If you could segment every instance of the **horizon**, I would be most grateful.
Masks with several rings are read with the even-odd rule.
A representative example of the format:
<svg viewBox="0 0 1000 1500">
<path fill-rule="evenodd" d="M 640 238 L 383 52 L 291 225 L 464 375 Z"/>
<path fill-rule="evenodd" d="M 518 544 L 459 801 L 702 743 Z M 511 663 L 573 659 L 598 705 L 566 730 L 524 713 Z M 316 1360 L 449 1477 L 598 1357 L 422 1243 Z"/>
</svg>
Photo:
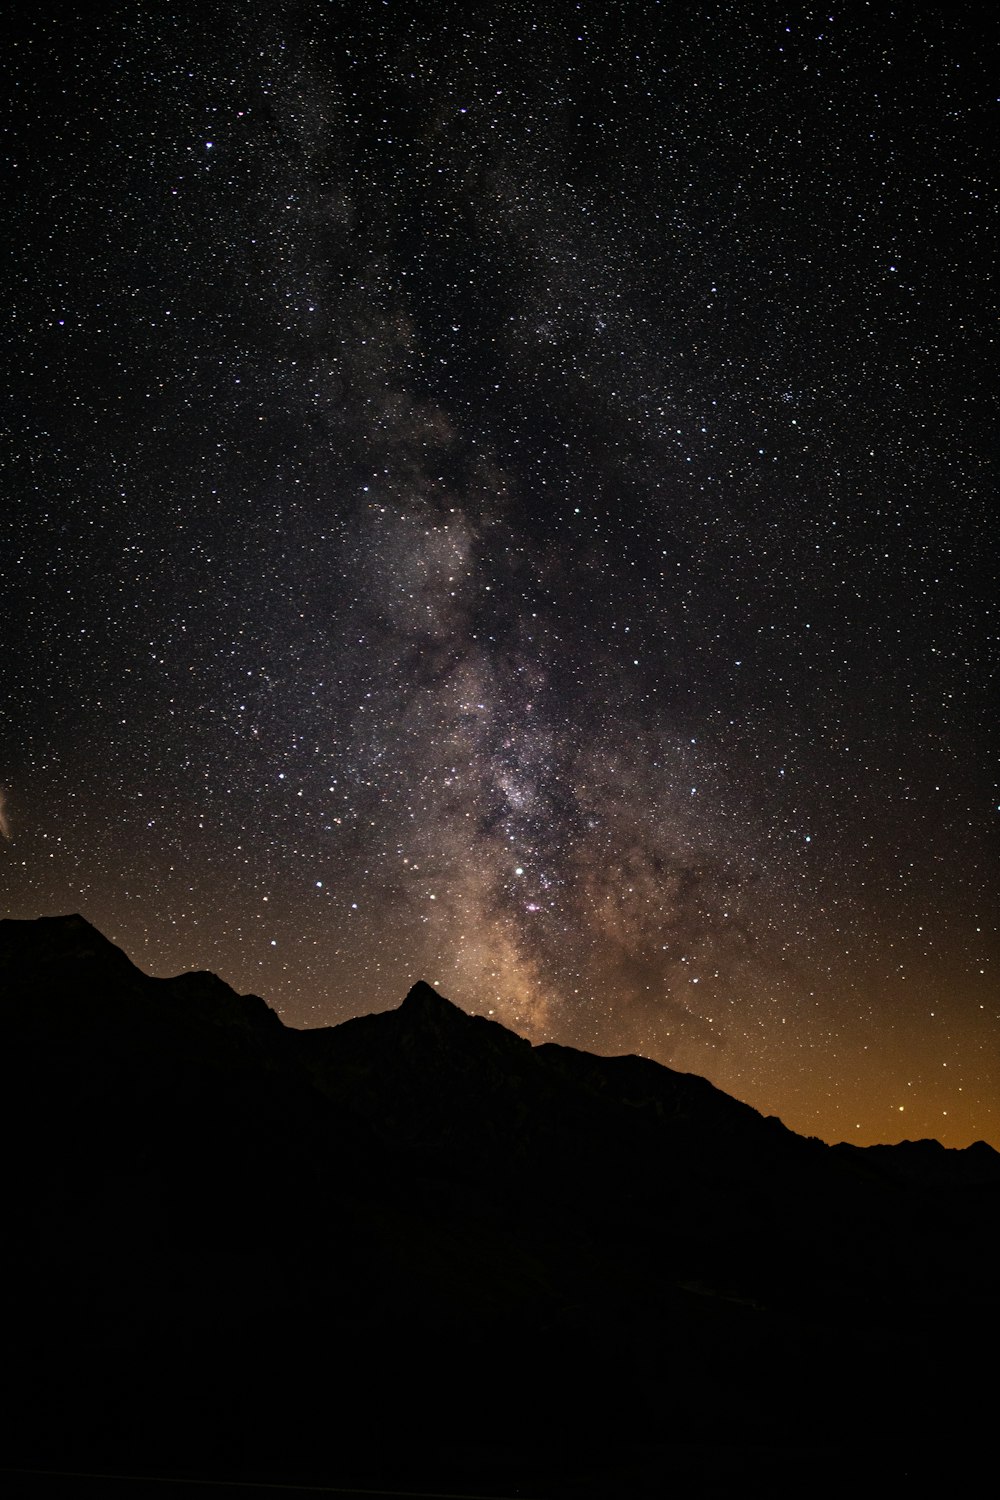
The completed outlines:
<svg viewBox="0 0 1000 1500">
<path fill-rule="evenodd" d="M 467 1016 L 486 1019 L 519 1036 L 524 1036 L 515 1026 L 502 1020 L 491 1010 L 470 1009 L 451 996 L 443 994 L 436 984 L 423 977 L 413 978 L 395 1004 L 386 1006 L 384 1010 L 359 1011 L 333 1022 L 317 1021 L 298 1026 L 287 1020 L 267 996 L 250 990 L 242 991 L 234 987 L 225 976 L 211 969 L 183 968 L 175 972 L 162 974 L 148 973 L 125 948 L 118 944 L 81 912 L 39 914 L 28 918 L 0 917 L 0 926 L 9 921 L 30 923 L 81 921 L 104 941 L 121 953 L 147 978 L 168 980 L 186 975 L 208 974 L 220 980 L 238 998 L 261 999 L 284 1026 L 293 1030 L 307 1030 L 342 1025 L 363 1016 L 390 1013 L 401 1008 L 414 990 L 425 988 L 451 1008 Z M 703 1078 L 723 1093 L 750 1107 L 763 1117 L 777 1118 L 788 1129 L 799 1135 L 823 1140 L 826 1145 L 848 1144 L 862 1147 L 929 1143 L 941 1145 L 945 1150 L 966 1150 L 975 1145 L 983 1144 L 1000 1153 L 1000 1143 L 981 1136 L 960 1145 L 948 1145 L 937 1136 L 900 1136 L 892 1140 L 869 1140 L 858 1135 L 830 1140 L 815 1133 L 799 1130 L 776 1111 L 767 1109 L 720 1085 L 696 1070 L 676 1067 L 641 1052 L 606 1052 L 585 1048 L 574 1048 L 601 1057 L 637 1056 L 677 1073 Z M 533 1048 L 557 1040 L 550 1037 L 523 1037 Z"/>
</svg>

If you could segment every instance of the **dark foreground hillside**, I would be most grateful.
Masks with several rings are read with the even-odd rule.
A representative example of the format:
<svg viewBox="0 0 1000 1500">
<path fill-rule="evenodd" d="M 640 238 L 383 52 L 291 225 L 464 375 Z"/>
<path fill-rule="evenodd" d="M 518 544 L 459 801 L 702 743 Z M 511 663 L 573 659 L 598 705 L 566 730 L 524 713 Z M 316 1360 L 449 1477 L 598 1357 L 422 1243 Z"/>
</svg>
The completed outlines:
<svg viewBox="0 0 1000 1500">
<path fill-rule="evenodd" d="M 306 1033 L 287 1029 L 259 998 L 239 997 L 208 973 L 151 980 L 80 917 L 0 923 L 0 1095 L 3 1113 L 2 1415 L 5 1463 L 40 1468 L 211 1474 L 342 1485 L 524 1495 L 714 1493 L 775 1474 L 813 1494 L 861 1452 L 877 1452 L 898 1478 L 978 1448 L 995 1423 L 1000 1157 L 984 1144 L 952 1153 L 931 1142 L 862 1150 L 802 1139 L 698 1079 L 634 1057 L 603 1059 L 552 1045 L 535 1048 L 490 1020 L 470 1017 L 419 983 L 396 1011 Z"/>
</svg>

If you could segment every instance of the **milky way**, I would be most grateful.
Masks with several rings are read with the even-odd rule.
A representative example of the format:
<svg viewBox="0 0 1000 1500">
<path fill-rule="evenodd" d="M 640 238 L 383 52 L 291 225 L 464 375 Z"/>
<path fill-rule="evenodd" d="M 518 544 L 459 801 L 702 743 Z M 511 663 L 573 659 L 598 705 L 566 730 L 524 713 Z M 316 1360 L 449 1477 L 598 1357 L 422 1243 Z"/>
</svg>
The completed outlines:
<svg viewBox="0 0 1000 1500">
<path fill-rule="evenodd" d="M 417 976 L 536 1039 L 645 1055 L 698 1071 L 800 1130 L 853 1139 L 1000 1139 L 995 747 L 989 691 L 996 650 L 990 509 L 991 320 L 990 75 L 971 10 L 689 5 L 566 8 L 208 4 L 193 8 L 111 6 L 98 20 L 29 16 L 14 43 L 15 272 L 8 290 L 15 383 L 3 531 L 5 686 L 0 711 L 0 888 L 9 915 L 79 909 L 153 973 L 203 966 L 269 999 L 291 1025 L 320 1025 L 396 1004 Z"/>
</svg>

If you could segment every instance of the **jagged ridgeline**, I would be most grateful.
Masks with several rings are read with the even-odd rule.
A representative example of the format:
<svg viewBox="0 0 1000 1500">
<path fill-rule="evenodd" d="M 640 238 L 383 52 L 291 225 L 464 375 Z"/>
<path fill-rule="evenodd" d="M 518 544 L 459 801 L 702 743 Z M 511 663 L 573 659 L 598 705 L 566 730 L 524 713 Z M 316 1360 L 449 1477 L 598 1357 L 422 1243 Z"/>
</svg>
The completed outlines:
<svg viewBox="0 0 1000 1500">
<path fill-rule="evenodd" d="M 464 1443 L 513 1464 L 544 1440 L 562 1445 L 561 1490 L 550 1472 L 543 1492 L 575 1493 L 597 1447 L 795 1446 L 940 1433 L 975 1440 L 994 1411 L 989 1369 L 999 1325 L 996 1281 L 1000 1157 L 983 1143 L 958 1153 L 927 1142 L 865 1150 L 804 1139 L 698 1079 L 635 1057 L 604 1058 L 524 1040 L 417 983 L 397 1010 L 307 1032 L 286 1028 L 260 998 L 238 995 L 207 972 L 153 980 L 79 916 L 0 923 L 4 1153 L 3 1313 L 6 1451 L 32 1464 L 211 1465 L 228 1472 L 368 1477 L 442 1473 Z"/>
</svg>

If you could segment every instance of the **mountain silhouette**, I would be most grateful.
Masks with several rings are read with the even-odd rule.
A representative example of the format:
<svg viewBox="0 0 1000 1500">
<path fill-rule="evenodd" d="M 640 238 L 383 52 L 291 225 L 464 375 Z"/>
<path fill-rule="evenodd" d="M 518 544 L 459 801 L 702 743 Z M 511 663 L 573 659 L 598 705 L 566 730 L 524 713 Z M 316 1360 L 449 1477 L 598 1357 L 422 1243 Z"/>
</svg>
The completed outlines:
<svg viewBox="0 0 1000 1500">
<path fill-rule="evenodd" d="M 466 1013 L 420 981 L 396 1010 L 310 1031 L 289 1029 L 257 996 L 239 996 L 211 973 L 148 977 L 80 916 L 0 922 L 0 1082 L 4 1145 L 3 1329 L 5 1451 L 40 1467 L 157 1465 L 251 1475 L 483 1486 L 483 1453 L 498 1486 L 533 1474 L 539 1493 L 659 1493 L 636 1454 L 668 1452 L 678 1474 L 692 1454 L 829 1452 L 861 1442 L 899 1444 L 933 1431 L 970 1445 L 992 1420 L 993 1392 L 980 1372 L 996 1351 L 1000 1156 L 984 1143 L 953 1152 L 932 1141 L 863 1149 L 805 1139 L 699 1079 L 637 1057 L 602 1058 L 553 1044 L 533 1046 L 495 1021 Z"/>
</svg>

